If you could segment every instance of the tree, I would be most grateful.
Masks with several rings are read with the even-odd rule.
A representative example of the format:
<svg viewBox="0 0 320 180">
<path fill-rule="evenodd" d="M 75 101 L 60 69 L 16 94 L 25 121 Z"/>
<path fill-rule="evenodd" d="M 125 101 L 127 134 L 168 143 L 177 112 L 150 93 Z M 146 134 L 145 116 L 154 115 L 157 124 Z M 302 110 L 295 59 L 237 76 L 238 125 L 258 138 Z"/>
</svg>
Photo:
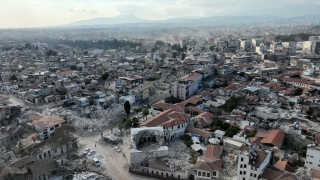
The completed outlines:
<svg viewBox="0 0 320 180">
<path fill-rule="evenodd" d="M 295 89 L 295 91 L 293 93 L 294 96 L 300 96 L 302 94 L 303 90 L 302 88 L 299 88 Z"/>
<path fill-rule="evenodd" d="M 138 113 L 142 111 L 142 109 L 140 108 L 135 108 L 134 110 L 138 116 Z"/>
<path fill-rule="evenodd" d="M 185 53 L 182 53 L 181 60 L 184 60 L 186 56 Z"/>
<path fill-rule="evenodd" d="M 88 51 L 84 51 L 83 53 L 84 55 L 88 55 Z"/>
<path fill-rule="evenodd" d="M 146 107 L 143 111 L 143 116 L 145 116 L 146 117 L 146 121 L 147 119 L 147 115 L 149 115 L 149 112 L 147 108 Z"/>
<path fill-rule="evenodd" d="M 212 51 L 214 50 L 214 46 L 210 46 L 209 48 L 211 52 Z"/>
<path fill-rule="evenodd" d="M 249 132 L 247 136 L 250 137 L 254 137 L 256 133 L 254 132 Z"/>
<path fill-rule="evenodd" d="M 165 103 L 170 103 L 175 104 L 176 103 L 180 103 L 182 100 L 171 95 L 171 96 L 165 98 Z"/>
<path fill-rule="evenodd" d="M 158 56 L 163 60 L 167 57 L 167 54 L 166 53 L 162 53 Z"/>
<path fill-rule="evenodd" d="M 19 79 L 15 76 L 17 75 L 12 75 L 10 78 L 10 80 L 14 81 L 12 80 L 17 80 Z"/>
<path fill-rule="evenodd" d="M 131 106 L 129 102 L 130 101 L 126 101 L 124 104 L 124 109 L 127 115 L 127 120 L 130 113 Z"/>
<path fill-rule="evenodd" d="M 104 79 L 104 81 L 107 80 L 108 76 L 108 73 L 104 73 L 101 77 L 103 81 Z"/>
<path fill-rule="evenodd" d="M 184 144 L 188 147 L 189 147 L 193 144 L 192 137 L 191 136 L 187 134 L 184 134 L 179 137 L 184 141 Z"/>
<path fill-rule="evenodd" d="M 73 66 L 70 66 L 71 71 L 72 70 L 76 70 L 76 66 L 75 65 L 71 65 Z"/>
<path fill-rule="evenodd" d="M 177 57 L 177 53 L 176 52 L 172 52 L 172 58 L 176 58 Z"/>
<path fill-rule="evenodd" d="M 50 49 L 50 50 L 47 51 L 46 54 L 48 57 L 51 56 L 56 56 L 57 54 L 58 53 L 54 51 Z"/>
<path fill-rule="evenodd" d="M 139 119 L 135 117 L 133 117 L 131 121 L 133 127 L 137 127 L 139 122 Z"/>
</svg>

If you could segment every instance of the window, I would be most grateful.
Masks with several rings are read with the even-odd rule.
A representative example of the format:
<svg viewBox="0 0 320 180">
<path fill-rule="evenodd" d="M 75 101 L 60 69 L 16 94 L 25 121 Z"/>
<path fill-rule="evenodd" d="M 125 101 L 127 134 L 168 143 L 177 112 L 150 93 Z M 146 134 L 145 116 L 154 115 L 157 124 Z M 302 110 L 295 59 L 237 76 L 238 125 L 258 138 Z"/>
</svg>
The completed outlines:
<svg viewBox="0 0 320 180">
<path fill-rule="evenodd" d="M 241 163 L 240 168 L 243 168 L 243 165 Z"/>
<path fill-rule="evenodd" d="M 240 175 L 242 175 L 242 171 L 240 171 Z"/>
<path fill-rule="evenodd" d="M 210 177 L 210 173 L 207 173 L 207 177 Z"/>
<path fill-rule="evenodd" d="M 198 176 L 201 176 L 201 171 L 198 171 Z"/>
<path fill-rule="evenodd" d="M 178 175 L 179 180 L 180 179 L 180 175 Z"/>
<path fill-rule="evenodd" d="M 314 164 L 311 162 L 309 162 L 309 164 Z"/>
<path fill-rule="evenodd" d="M 203 173 L 202 171 L 202 175 L 204 178 L 206 173 L 204 171 Z"/>
<path fill-rule="evenodd" d="M 50 127 L 50 131 L 53 131 L 54 129 L 54 127 Z"/>
<path fill-rule="evenodd" d="M 246 175 L 246 171 L 244 171 L 243 174 Z"/>
<path fill-rule="evenodd" d="M 245 178 L 242 179 L 245 180 Z"/>
<path fill-rule="evenodd" d="M 309 157 L 313 158 L 313 156 L 311 156 Z"/>
<path fill-rule="evenodd" d="M 39 155 L 39 159 L 42 159 L 42 155 Z"/>
<path fill-rule="evenodd" d="M 213 171 L 212 176 L 216 176 L 216 171 Z"/>
<path fill-rule="evenodd" d="M 256 174 L 254 174 L 254 177 L 256 177 Z"/>
<path fill-rule="evenodd" d="M 241 161 L 243 161 L 243 158 L 241 158 Z"/>
<path fill-rule="evenodd" d="M 247 167 L 245 163 L 244 168 L 246 168 Z"/>
<path fill-rule="evenodd" d="M 44 158 L 46 157 L 46 153 L 43 154 Z"/>
</svg>

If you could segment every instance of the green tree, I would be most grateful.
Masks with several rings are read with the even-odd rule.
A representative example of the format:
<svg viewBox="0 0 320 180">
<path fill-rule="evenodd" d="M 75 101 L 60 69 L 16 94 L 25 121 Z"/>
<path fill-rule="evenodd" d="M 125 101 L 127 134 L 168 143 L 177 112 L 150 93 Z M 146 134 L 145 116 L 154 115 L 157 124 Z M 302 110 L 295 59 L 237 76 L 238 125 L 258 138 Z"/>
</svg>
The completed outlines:
<svg viewBox="0 0 320 180">
<path fill-rule="evenodd" d="M 249 132 L 247 136 L 250 137 L 254 137 L 256 133 L 254 132 Z"/>
<path fill-rule="evenodd" d="M 104 73 L 101 77 L 103 81 L 104 79 L 104 81 L 107 80 L 108 76 L 108 73 Z"/>
<path fill-rule="evenodd" d="M 162 61 L 166 59 L 165 58 L 167 57 L 167 54 L 166 53 L 162 53 L 158 56 L 160 57 Z"/>
<path fill-rule="evenodd" d="M 214 46 L 210 46 L 209 48 L 211 52 L 212 51 L 214 50 Z"/>
<path fill-rule="evenodd" d="M 15 76 L 17 75 L 12 75 L 10 78 L 10 80 L 14 81 L 12 80 L 17 80 L 19 79 Z"/>
<path fill-rule="evenodd" d="M 126 101 L 124 104 L 124 109 L 127 115 L 127 119 L 128 119 L 130 112 L 131 106 L 129 102 L 130 101 Z"/>
<path fill-rule="evenodd" d="M 137 115 L 139 115 L 137 114 L 143 110 L 140 108 L 135 108 L 134 110 Z"/>
<path fill-rule="evenodd" d="M 225 131 L 229 129 L 231 125 L 229 123 L 225 122 L 221 125 L 221 129 Z"/>
<path fill-rule="evenodd" d="M 295 91 L 293 93 L 294 96 L 300 96 L 302 94 L 303 90 L 302 88 L 299 88 L 295 89 Z"/>
<path fill-rule="evenodd" d="M 147 115 L 149 115 L 149 110 L 146 108 L 145 108 L 142 113 L 144 114 L 142 115 L 146 117 L 146 121 L 147 119 Z"/>
<path fill-rule="evenodd" d="M 73 66 L 70 66 L 71 71 L 72 70 L 76 70 L 76 66 L 75 65 L 71 65 Z"/>
<path fill-rule="evenodd" d="M 131 121 L 133 127 L 137 127 L 139 122 L 139 119 L 137 117 L 133 117 Z"/>
<path fill-rule="evenodd" d="M 184 60 L 186 56 L 185 53 L 182 53 L 181 60 Z"/>
<path fill-rule="evenodd" d="M 184 134 L 179 137 L 183 140 L 183 141 L 186 146 L 189 147 L 193 144 L 193 142 L 191 136 L 187 134 Z"/>
<path fill-rule="evenodd" d="M 50 49 L 50 50 L 47 51 L 46 54 L 48 57 L 51 56 L 56 56 L 57 54 L 58 53 L 54 51 Z"/>
<path fill-rule="evenodd" d="M 298 148 L 298 152 L 299 156 L 306 157 L 307 147 L 308 146 L 301 146 Z"/>
<path fill-rule="evenodd" d="M 84 55 L 88 55 L 88 51 L 84 51 L 83 53 Z"/>
<path fill-rule="evenodd" d="M 177 53 L 176 52 L 172 52 L 172 58 L 176 58 L 177 57 Z"/>
<path fill-rule="evenodd" d="M 182 100 L 171 95 L 171 96 L 165 98 L 165 103 L 170 103 L 175 104 L 176 103 L 180 103 Z"/>
</svg>

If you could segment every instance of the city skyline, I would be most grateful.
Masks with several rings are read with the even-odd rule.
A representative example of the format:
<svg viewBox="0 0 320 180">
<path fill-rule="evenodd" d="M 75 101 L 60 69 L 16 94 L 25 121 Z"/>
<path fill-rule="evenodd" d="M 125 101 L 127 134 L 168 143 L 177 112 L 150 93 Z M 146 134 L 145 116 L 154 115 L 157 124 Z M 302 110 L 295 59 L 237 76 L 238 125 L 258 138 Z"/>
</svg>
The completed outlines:
<svg viewBox="0 0 320 180">
<path fill-rule="evenodd" d="M 0 28 L 23 28 L 51 26 L 67 24 L 77 21 L 102 17 L 112 17 L 120 15 L 132 14 L 140 18 L 150 20 L 161 20 L 184 17 L 207 17 L 214 16 L 237 15 L 241 16 L 244 15 L 255 16 L 266 15 L 284 17 L 290 17 L 306 15 L 320 15 L 320 0 L 297 0 L 289 1 L 285 0 L 280 3 L 274 0 L 268 1 L 261 1 L 245 0 L 241 1 L 229 0 L 225 1 L 217 0 L 203 0 L 199 1 L 187 0 L 166 0 L 159 2 L 152 0 L 147 0 L 133 1 L 123 0 L 117 1 L 113 0 L 103 1 L 99 0 L 91 1 L 82 0 L 84 1 L 71 0 L 65 1 L 55 1 L 47 0 L 43 1 L 35 0 L 0 0 Z"/>
</svg>

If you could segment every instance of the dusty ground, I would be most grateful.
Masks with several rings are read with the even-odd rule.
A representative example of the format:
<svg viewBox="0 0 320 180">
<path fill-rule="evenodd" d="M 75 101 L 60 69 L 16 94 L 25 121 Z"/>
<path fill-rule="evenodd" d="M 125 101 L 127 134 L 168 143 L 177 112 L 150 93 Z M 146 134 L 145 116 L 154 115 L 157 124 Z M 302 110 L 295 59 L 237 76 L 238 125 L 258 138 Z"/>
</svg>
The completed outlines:
<svg viewBox="0 0 320 180">
<path fill-rule="evenodd" d="M 129 158 L 129 146 L 128 142 L 129 140 L 129 136 L 123 137 L 123 145 L 118 145 L 122 151 L 119 153 L 113 150 L 113 146 L 99 141 L 100 135 L 96 136 L 86 137 L 79 137 L 79 153 L 83 152 L 85 148 L 89 148 L 98 152 L 92 156 L 86 156 L 89 158 L 89 162 L 93 157 L 97 157 L 101 162 L 101 166 L 99 167 L 89 166 L 90 170 L 112 177 L 113 180 L 146 180 L 151 178 L 146 178 L 130 174 L 128 171 L 129 164 L 127 158 Z M 110 134 L 110 130 L 109 132 L 104 132 L 104 134 Z M 124 152 L 125 158 L 123 155 Z M 96 144 L 96 149 L 95 147 Z"/>
</svg>

